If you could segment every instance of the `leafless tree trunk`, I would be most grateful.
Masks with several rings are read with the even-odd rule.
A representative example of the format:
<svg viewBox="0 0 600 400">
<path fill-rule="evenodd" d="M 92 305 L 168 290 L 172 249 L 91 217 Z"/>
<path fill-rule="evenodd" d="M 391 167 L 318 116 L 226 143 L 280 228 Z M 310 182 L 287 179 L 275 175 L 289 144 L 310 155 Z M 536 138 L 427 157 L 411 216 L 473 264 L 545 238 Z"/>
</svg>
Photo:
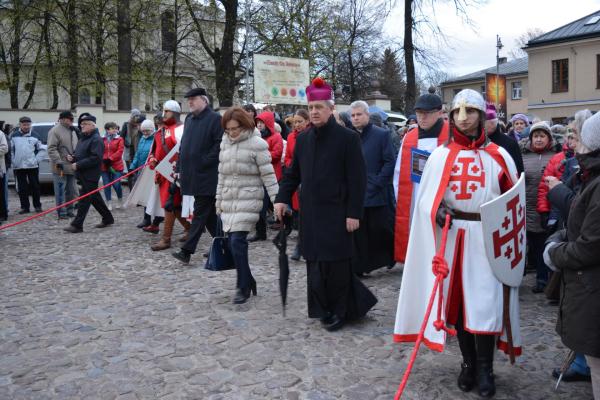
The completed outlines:
<svg viewBox="0 0 600 400">
<path fill-rule="evenodd" d="M 64 14 L 66 19 L 67 43 L 67 54 L 69 81 L 69 88 L 70 104 L 71 108 L 74 108 L 78 102 L 79 86 L 79 74 L 78 33 L 76 0 L 69 0 L 66 5 L 66 9 Z"/>
<path fill-rule="evenodd" d="M 414 60 L 414 56 L 413 31 L 414 27 L 413 10 L 413 4 L 414 0 L 405 0 L 404 21 L 404 57 L 406 73 L 405 109 L 405 113 L 411 113 L 414 107 L 417 94 L 415 65 Z"/>
<path fill-rule="evenodd" d="M 118 45 L 118 110 L 130 110 L 132 107 L 132 63 L 131 59 L 132 55 L 130 19 L 130 0 L 118 0 L 117 13 L 117 19 L 118 25 L 117 29 Z"/>
</svg>

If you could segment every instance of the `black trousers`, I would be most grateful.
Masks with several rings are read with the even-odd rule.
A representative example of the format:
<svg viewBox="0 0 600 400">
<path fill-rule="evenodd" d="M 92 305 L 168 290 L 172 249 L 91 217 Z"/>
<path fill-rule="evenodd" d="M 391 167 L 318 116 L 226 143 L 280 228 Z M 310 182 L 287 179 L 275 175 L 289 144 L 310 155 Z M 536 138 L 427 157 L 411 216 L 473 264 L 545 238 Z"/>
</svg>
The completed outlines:
<svg viewBox="0 0 600 400">
<path fill-rule="evenodd" d="M 464 319 L 461 305 L 456 326 L 458 340 L 461 353 L 465 362 L 472 365 L 478 361 L 482 361 L 493 362 L 494 350 L 495 352 L 496 335 L 474 334 L 469 332 L 464 329 Z"/>
<path fill-rule="evenodd" d="M 13 171 L 15 175 L 18 187 L 18 192 L 21 205 L 21 209 L 29 211 L 30 209 L 29 196 L 32 195 L 33 207 L 37 209 L 41 208 L 40 195 L 39 172 L 39 168 L 31 168 L 29 169 L 17 169 Z"/>
<path fill-rule="evenodd" d="M 256 235 L 261 238 L 266 239 L 267 235 L 267 211 L 273 208 L 273 205 L 271 203 L 270 198 L 266 189 L 264 187 L 263 207 L 259 214 L 259 220 L 256 224 Z"/>
<path fill-rule="evenodd" d="M 545 232 L 537 232 L 527 231 L 528 257 L 529 263 L 535 265 L 536 269 L 536 284 L 539 286 L 545 287 L 548 281 L 548 277 L 550 270 L 546 265 L 543 259 L 543 254 L 545 247 L 545 241 L 549 235 Z"/>
<path fill-rule="evenodd" d="M 99 192 L 97 192 L 92 195 L 84 198 L 78 202 L 76 218 L 70 223 L 73 226 L 81 229 L 91 205 L 95 208 L 98 213 L 102 216 L 102 221 L 107 224 L 114 223 L 114 219 L 113 216 L 107 207 Z M 89 181 L 81 180 L 81 188 L 80 195 L 84 195 L 98 188 L 98 181 Z"/>
<path fill-rule="evenodd" d="M 4 180 L 6 179 L 6 174 L 4 174 L 4 175 L 0 177 L 0 221 L 6 220 L 8 217 L 8 211 L 7 213 L 8 205 L 6 204 L 5 197 L 6 193 Z"/>
<path fill-rule="evenodd" d="M 359 229 L 353 233 L 354 238 L 355 256 L 353 260 L 353 269 L 355 273 L 367 273 L 385 266 L 393 266 L 395 263 L 393 256 L 394 242 L 394 225 L 392 212 L 390 206 L 380 206 L 378 207 L 364 207 L 363 212 L 363 218 L 361 219 Z"/>
<path fill-rule="evenodd" d="M 336 261 L 307 261 L 307 284 L 308 312 L 310 318 L 321 318 L 333 313 L 346 320 L 350 320 L 362 317 L 377 303 L 377 299 L 361 281 L 352 272 L 351 259 Z"/>
<path fill-rule="evenodd" d="M 217 219 L 215 207 L 215 196 L 194 196 L 194 211 L 189 234 L 188 239 L 183 245 L 181 249 L 190 254 L 195 253 L 198 242 L 202 234 L 206 228 L 213 237 L 215 236 Z"/>
</svg>

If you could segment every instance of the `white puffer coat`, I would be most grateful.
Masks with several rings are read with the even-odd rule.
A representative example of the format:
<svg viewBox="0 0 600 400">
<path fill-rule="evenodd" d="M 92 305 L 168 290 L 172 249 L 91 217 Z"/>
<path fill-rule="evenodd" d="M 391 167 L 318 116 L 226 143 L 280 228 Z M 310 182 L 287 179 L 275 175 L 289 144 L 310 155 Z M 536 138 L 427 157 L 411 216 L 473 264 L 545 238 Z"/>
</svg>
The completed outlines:
<svg viewBox="0 0 600 400">
<path fill-rule="evenodd" d="M 278 191 L 278 185 L 272 164 L 267 142 L 262 139 L 258 130 L 241 132 L 238 138 L 232 141 L 226 133 L 223 136 L 220 148 L 218 172 L 218 180 L 216 196 L 216 209 L 222 218 L 224 232 L 253 231 L 263 205 L 264 192 L 263 185 L 266 189 L 273 202 Z"/>
</svg>

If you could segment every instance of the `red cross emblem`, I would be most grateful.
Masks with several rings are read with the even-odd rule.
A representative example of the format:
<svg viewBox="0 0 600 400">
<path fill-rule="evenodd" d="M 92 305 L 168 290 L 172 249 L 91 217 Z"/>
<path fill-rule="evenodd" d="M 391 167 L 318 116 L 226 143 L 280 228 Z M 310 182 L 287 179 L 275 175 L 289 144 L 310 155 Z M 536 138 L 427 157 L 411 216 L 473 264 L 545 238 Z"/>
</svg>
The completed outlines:
<svg viewBox="0 0 600 400">
<path fill-rule="evenodd" d="M 506 204 L 506 208 L 509 213 L 504 219 L 503 223 L 501 224 L 504 231 L 508 231 L 504 235 L 500 235 L 500 229 L 493 232 L 494 257 L 498 258 L 503 255 L 506 258 L 511 260 L 511 268 L 515 268 L 519 263 L 523 256 L 522 248 L 523 246 L 525 230 L 525 214 L 523 208 L 520 203 L 518 194 Z M 508 243 L 508 245 L 502 254 L 502 247 Z"/>
<path fill-rule="evenodd" d="M 472 198 L 472 193 L 476 192 L 479 188 L 485 187 L 485 173 L 475 162 L 475 157 L 463 157 L 457 159 L 458 164 L 456 164 L 451 168 L 452 173 L 449 180 L 454 183 L 450 186 L 450 190 L 456 193 L 456 200 L 468 200 Z M 477 175 L 478 171 L 481 173 Z M 470 174 L 471 171 L 474 174 Z"/>
</svg>

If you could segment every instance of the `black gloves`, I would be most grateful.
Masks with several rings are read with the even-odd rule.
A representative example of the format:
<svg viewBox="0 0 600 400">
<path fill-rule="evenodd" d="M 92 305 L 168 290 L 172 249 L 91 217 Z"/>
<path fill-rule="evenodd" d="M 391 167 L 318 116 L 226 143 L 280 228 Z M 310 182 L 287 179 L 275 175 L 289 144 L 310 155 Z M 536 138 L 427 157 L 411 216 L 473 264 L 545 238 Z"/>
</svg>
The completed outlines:
<svg viewBox="0 0 600 400">
<path fill-rule="evenodd" d="M 452 209 L 448 207 L 444 201 L 442 201 L 436 213 L 436 222 L 442 229 L 445 225 L 446 215 L 450 215 L 451 218 L 449 227 L 453 226 L 452 225 L 452 217 L 454 217 L 454 213 Z"/>
</svg>

